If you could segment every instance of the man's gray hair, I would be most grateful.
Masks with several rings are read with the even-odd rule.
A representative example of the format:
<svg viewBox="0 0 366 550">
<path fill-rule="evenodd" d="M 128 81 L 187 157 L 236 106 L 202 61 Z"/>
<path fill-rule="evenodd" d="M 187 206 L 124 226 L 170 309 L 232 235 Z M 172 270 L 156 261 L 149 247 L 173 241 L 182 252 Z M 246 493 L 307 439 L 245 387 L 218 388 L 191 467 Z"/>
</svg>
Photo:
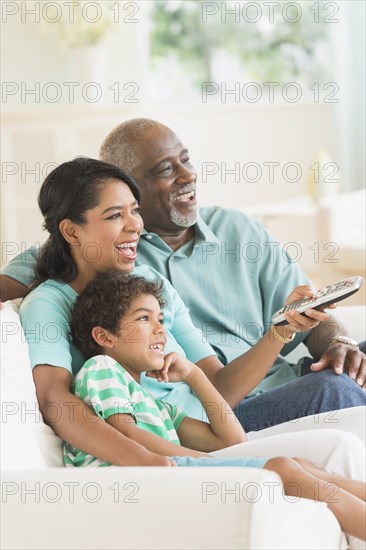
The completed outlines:
<svg viewBox="0 0 366 550">
<path fill-rule="evenodd" d="M 133 147 L 133 143 L 137 141 L 145 131 L 161 124 L 151 119 L 143 118 L 135 118 L 122 123 L 111 131 L 102 143 L 99 156 L 101 160 L 116 166 L 126 171 L 129 175 L 134 176 L 141 160 L 136 153 Z"/>
</svg>

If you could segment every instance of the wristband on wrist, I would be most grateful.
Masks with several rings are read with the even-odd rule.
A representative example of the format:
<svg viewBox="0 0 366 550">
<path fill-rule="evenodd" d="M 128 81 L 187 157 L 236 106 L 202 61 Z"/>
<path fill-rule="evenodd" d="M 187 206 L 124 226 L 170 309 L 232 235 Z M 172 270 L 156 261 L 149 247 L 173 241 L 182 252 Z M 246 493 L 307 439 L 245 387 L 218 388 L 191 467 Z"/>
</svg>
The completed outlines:
<svg viewBox="0 0 366 550">
<path fill-rule="evenodd" d="M 340 343 L 354 346 L 358 346 L 358 342 L 352 338 L 351 338 L 347 336 L 338 335 L 333 338 L 329 345 L 330 346 L 334 343 Z"/>
<path fill-rule="evenodd" d="M 294 332 L 291 337 L 283 337 L 277 330 L 275 326 L 276 325 L 271 325 L 270 329 L 274 337 L 280 342 L 284 344 L 290 343 L 291 342 L 295 339 L 296 333 Z"/>
</svg>

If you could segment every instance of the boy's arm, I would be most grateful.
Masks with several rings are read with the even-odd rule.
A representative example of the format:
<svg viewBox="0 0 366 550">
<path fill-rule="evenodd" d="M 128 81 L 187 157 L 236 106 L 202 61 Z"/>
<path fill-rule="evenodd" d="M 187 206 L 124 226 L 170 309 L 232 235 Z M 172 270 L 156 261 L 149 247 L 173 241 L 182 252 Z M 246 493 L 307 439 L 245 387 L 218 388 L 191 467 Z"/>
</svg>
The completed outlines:
<svg viewBox="0 0 366 550">
<path fill-rule="evenodd" d="M 111 415 L 105 421 L 121 433 L 136 442 L 143 446 L 151 452 L 165 456 L 183 456 L 200 457 L 205 456 L 205 453 L 178 445 L 148 431 L 140 428 L 136 425 L 130 414 L 118 414 Z M 181 425 L 186 421 L 186 417 L 182 422 Z M 209 424 L 201 423 L 207 426 Z M 180 427 L 178 431 L 179 434 Z"/>
<path fill-rule="evenodd" d="M 203 372 L 195 364 L 194 367 L 184 381 L 190 386 L 200 400 L 204 408 L 209 420 L 209 424 L 192 418 L 185 418 L 181 423 L 178 430 L 178 435 L 182 444 L 202 451 L 211 452 L 226 447 L 247 441 L 246 434 L 231 408 L 222 396 L 211 383 Z"/>
<path fill-rule="evenodd" d="M 163 368 L 159 371 L 150 371 L 145 375 L 156 377 L 158 381 L 175 382 L 182 381 L 189 385 L 201 402 L 209 419 L 209 423 L 186 417 L 181 423 L 177 431 L 181 444 L 193 449 L 209 452 L 246 441 L 247 439 L 244 431 L 229 405 L 212 384 L 200 368 L 175 352 L 165 355 Z"/>
</svg>

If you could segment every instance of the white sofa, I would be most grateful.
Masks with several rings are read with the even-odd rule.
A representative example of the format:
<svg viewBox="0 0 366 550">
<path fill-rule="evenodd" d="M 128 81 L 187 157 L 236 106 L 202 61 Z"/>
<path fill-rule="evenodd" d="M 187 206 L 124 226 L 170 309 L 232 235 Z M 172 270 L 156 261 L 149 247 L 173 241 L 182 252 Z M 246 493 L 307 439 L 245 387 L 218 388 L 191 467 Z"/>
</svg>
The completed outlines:
<svg viewBox="0 0 366 550">
<path fill-rule="evenodd" d="M 61 441 L 43 421 L 37 407 L 26 342 L 19 321 L 16 302 L 7 302 L 1 313 L 1 378 L 2 406 L 1 453 L 2 473 L 1 548 L 6 549 L 166 549 L 342 549 L 347 547 L 346 539 L 334 517 L 325 504 L 302 499 L 293 500 L 283 496 L 281 479 L 274 473 L 263 470 L 236 468 L 120 468 L 71 469 L 62 467 Z"/>
</svg>

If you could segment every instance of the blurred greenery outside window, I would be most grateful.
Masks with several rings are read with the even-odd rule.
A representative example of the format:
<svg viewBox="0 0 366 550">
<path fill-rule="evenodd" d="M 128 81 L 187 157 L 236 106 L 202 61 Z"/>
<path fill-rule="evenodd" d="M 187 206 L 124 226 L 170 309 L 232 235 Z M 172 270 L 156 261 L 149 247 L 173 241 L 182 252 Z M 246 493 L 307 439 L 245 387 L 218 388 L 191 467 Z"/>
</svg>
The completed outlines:
<svg viewBox="0 0 366 550">
<path fill-rule="evenodd" d="M 267 92 L 262 97 L 269 97 L 269 83 L 275 83 L 272 89 L 281 94 L 281 88 L 294 81 L 301 89 L 301 99 L 321 93 L 334 78 L 332 74 L 331 35 L 337 16 L 335 12 L 336 2 L 330 2 L 326 12 L 324 3 L 307 1 L 291 2 L 212 2 L 168 0 L 155 0 L 150 6 L 150 42 L 151 68 L 149 96 L 155 100 L 201 99 L 203 83 L 214 82 L 217 88 L 235 89 L 235 82 L 242 92 L 242 87 L 251 82 Z M 251 98 L 255 98 L 256 91 L 253 87 Z M 336 89 L 330 85 L 329 94 Z M 234 103 L 235 96 L 227 96 Z M 216 99 L 220 100 L 219 92 Z"/>
</svg>

